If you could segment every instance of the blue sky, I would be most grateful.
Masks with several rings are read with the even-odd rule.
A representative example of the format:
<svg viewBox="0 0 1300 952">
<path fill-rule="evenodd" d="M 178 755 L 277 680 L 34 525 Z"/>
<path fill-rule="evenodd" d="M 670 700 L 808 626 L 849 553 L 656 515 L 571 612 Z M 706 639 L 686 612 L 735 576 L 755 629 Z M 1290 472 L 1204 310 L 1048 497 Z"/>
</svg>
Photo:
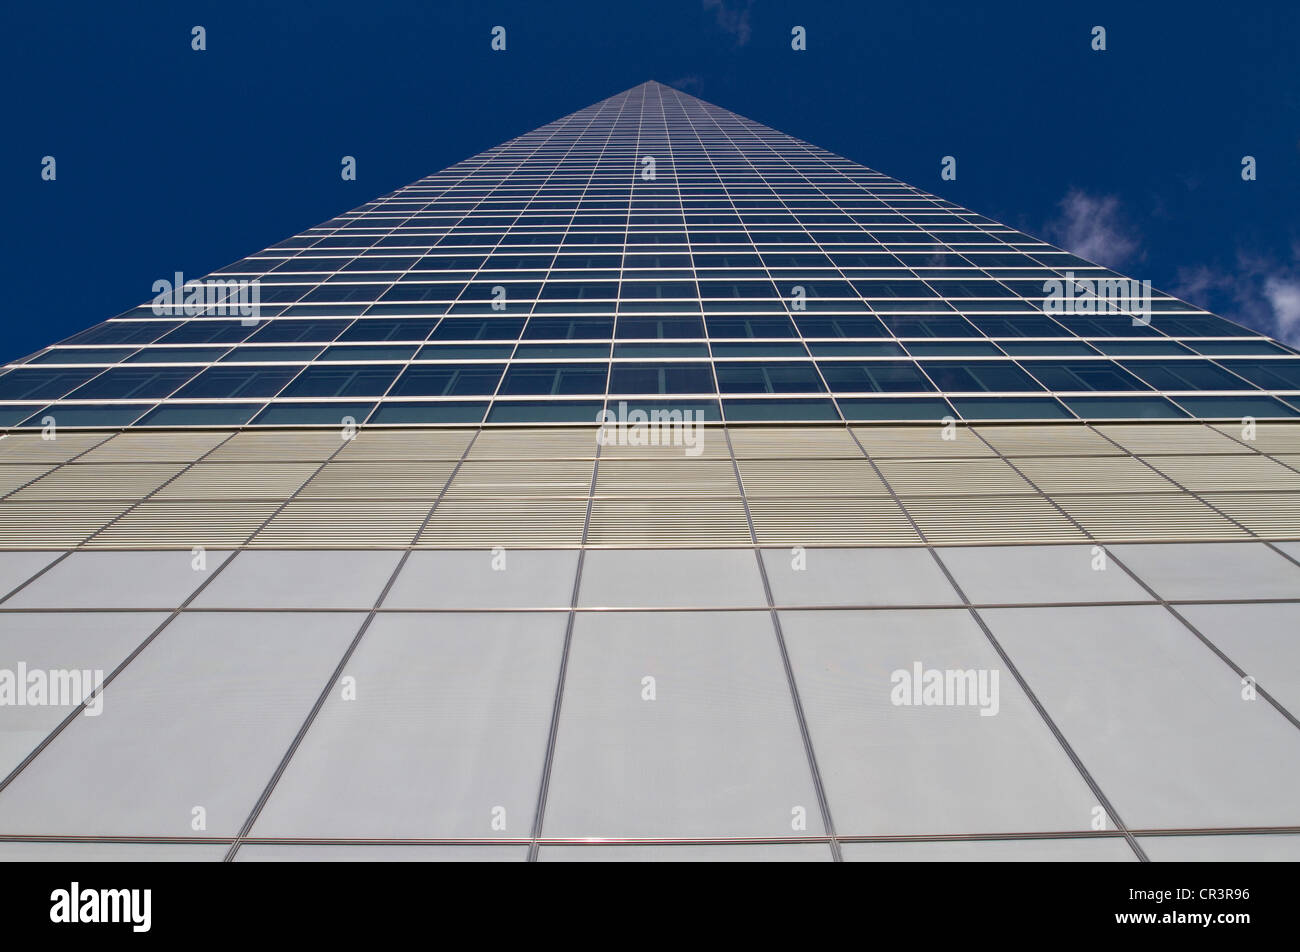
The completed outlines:
<svg viewBox="0 0 1300 952">
<path fill-rule="evenodd" d="M 6 215 L 1 360 L 12 359 L 151 298 L 151 283 L 178 270 L 193 278 L 513 136 L 652 77 L 1047 239 L 1266 332 L 1300 342 L 1300 85 L 1293 57 L 1300 37 L 1300 5 L 1177 3 L 746 3 L 735 0 L 659 0 L 651 4 L 235 0 L 142 2 L 120 5 L 81 3 L 7 4 L 0 14 L 6 138 L 0 161 Z M 807 29 L 807 51 L 790 50 L 790 30 L 796 23 Z M 357 156 L 358 180 L 340 180 L 339 159 Z M 507 52 L 490 51 L 490 29 L 507 27 Z M 957 181 L 939 180 L 943 155 L 957 157 Z M 190 50 L 192 26 L 207 28 L 207 51 Z M 1244 155 L 1257 158 L 1258 180 L 1241 180 Z M 41 181 L 41 159 L 55 156 L 57 180 Z M 1104 53 L 1089 48 L 1097 24 L 1108 31 Z"/>
</svg>

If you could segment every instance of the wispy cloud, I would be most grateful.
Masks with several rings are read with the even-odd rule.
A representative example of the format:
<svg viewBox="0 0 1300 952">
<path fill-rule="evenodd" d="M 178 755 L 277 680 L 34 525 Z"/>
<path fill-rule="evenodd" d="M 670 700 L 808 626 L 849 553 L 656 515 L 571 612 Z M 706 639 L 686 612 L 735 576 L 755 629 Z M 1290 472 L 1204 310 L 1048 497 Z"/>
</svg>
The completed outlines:
<svg viewBox="0 0 1300 952">
<path fill-rule="evenodd" d="M 1275 258 L 1247 252 L 1238 253 L 1236 267 L 1227 270 L 1203 266 L 1180 269 L 1173 293 L 1185 300 L 1261 331 L 1294 346 L 1300 346 L 1300 243 L 1291 248 L 1291 261 L 1279 261 Z"/>
<path fill-rule="evenodd" d="M 751 36 L 751 29 L 749 19 L 752 0 L 703 0 L 703 8 L 714 12 L 719 27 L 725 32 L 733 36 L 738 47 L 747 44 Z"/>
<path fill-rule="evenodd" d="M 703 84 L 699 75 L 695 74 L 689 74 L 670 81 L 668 85 L 679 90 L 690 93 L 697 93 L 701 91 Z"/>
<path fill-rule="evenodd" d="M 1045 226 L 1045 235 L 1050 241 L 1079 256 L 1107 267 L 1118 269 L 1142 257 L 1136 231 L 1124 221 L 1118 198 L 1112 195 L 1091 195 L 1079 189 L 1072 189 L 1059 204 L 1061 214 Z"/>
</svg>

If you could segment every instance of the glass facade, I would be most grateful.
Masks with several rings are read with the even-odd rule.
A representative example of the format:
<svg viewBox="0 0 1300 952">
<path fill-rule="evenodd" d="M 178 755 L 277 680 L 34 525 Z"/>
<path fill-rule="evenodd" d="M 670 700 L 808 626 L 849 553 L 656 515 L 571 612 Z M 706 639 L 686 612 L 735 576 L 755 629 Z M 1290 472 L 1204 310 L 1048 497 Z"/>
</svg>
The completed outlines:
<svg viewBox="0 0 1300 952">
<path fill-rule="evenodd" d="M 48 418 L 69 425 L 334 425 L 347 416 L 362 424 L 587 423 L 593 402 L 643 401 L 669 395 L 704 403 L 715 420 L 958 420 L 1293 417 L 1300 413 L 1300 355 L 1254 332 L 1157 291 L 1136 302 L 1084 293 L 1121 276 L 973 212 L 673 89 L 647 83 L 521 136 L 215 272 L 203 281 L 220 282 L 214 304 L 175 312 L 145 304 L 6 368 L 0 376 L 0 426 L 41 427 Z M 234 316 L 230 282 L 255 282 L 259 301 L 254 316 Z M 1067 313 L 1048 313 L 1053 280 L 1084 302 Z"/>
</svg>

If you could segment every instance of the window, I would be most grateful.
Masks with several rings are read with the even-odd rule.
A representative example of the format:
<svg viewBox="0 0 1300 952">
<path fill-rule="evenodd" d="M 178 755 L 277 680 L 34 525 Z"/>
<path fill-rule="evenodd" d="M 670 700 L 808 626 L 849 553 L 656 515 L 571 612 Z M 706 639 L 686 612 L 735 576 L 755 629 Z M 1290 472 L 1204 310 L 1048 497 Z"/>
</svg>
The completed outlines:
<svg viewBox="0 0 1300 952">
<path fill-rule="evenodd" d="M 105 399 L 156 398 L 168 396 L 196 373 L 196 368 L 166 367 L 142 367 L 112 367 L 102 374 L 71 393 L 68 399 Z"/>
<path fill-rule="evenodd" d="M 81 332 L 61 342 L 68 345 L 144 344 L 154 342 L 178 326 L 180 322 L 154 321 L 108 321 Z"/>
<path fill-rule="evenodd" d="M 999 316 L 975 314 L 969 316 L 969 321 L 986 335 L 990 337 L 1071 337 L 1070 332 L 1060 324 L 1041 314 L 1033 315 Z"/>
<path fill-rule="evenodd" d="M 401 368 L 395 365 L 340 365 L 320 365 L 309 367 L 284 390 L 283 395 L 287 397 L 337 397 L 382 396 Z"/>
<path fill-rule="evenodd" d="M 445 365 L 418 365 L 407 368 L 392 387 L 389 396 L 457 396 L 490 395 L 495 392 L 497 384 L 505 368 L 505 364 L 472 364 L 463 366 Z"/>
<path fill-rule="evenodd" d="M 1122 362 L 1122 366 L 1157 389 L 1164 390 L 1247 390 L 1255 388 L 1245 380 L 1218 367 L 1209 361 L 1199 360 L 1132 360 Z"/>
<path fill-rule="evenodd" d="M 480 422 L 488 406 L 486 402 L 451 401 L 441 402 L 405 402 L 383 401 L 368 422 L 382 424 L 471 424 Z"/>
<path fill-rule="evenodd" d="M 797 336 L 794 325 L 787 316 L 756 316 L 750 317 L 709 315 L 706 320 L 709 336 L 713 338 L 791 338 Z"/>
<path fill-rule="evenodd" d="M 802 335 L 807 338 L 885 338 L 889 336 L 889 332 L 878 318 L 854 315 L 836 316 L 813 316 L 798 314 L 793 318 Z"/>
<path fill-rule="evenodd" d="M 826 399 L 801 400 L 763 399 L 738 400 L 731 399 L 723 401 L 724 414 L 731 422 L 755 422 L 824 421 L 841 419 L 833 403 Z"/>
<path fill-rule="evenodd" d="M 823 392 L 825 389 L 813 363 L 809 361 L 767 362 L 743 362 L 717 361 L 716 366 L 719 389 L 724 393 L 768 393 Z"/>
<path fill-rule="evenodd" d="M 577 339 L 607 339 L 612 336 L 614 324 L 613 317 L 570 318 L 533 316 L 528 321 L 523 334 L 524 339 L 552 339 L 556 340 Z"/>
<path fill-rule="evenodd" d="M 448 318 L 439 323 L 429 338 L 434 341 L 441 340 L 512 340 L 517 338 L 524 325 L 524 318 L 497 317 L 499 318 Z"/>
<path fill-rule="evenodd" d="M 932 391 L 936 389 L 925 377 L 913 361 L 818 361 L 817 365 L 833 392 L 909 392 Z"/>
<path fill-rule="evenodd" d="M 586 364 L 511 364 L 501 385 L 500 393 L 506 395 L 571 395 L 604 393 L 609 364 L 603 362 Z"/>
<path fill-rule="evenodd" d="M 1300 390 L 1300 359 L 1283 359 L 1261 360 L 1228 360 L 1222 361 L 1223 366 L 1262 388 L 1274 390 Z"/>
<path fill-rule="evenodd" d="M 437 323 L 436 318 L 414 319 L 389 319 L 359 318 L 337 339 L 341 341 L 424 341 Z"/>
<path fill-rule="evenodd" d="M 237 321 L 207 320 L 195 320 L 183 324 L 160 339 L 158 343 L 169 344 L 213 343 L 232 343 L 242 341 L 256 331 L 256 325 L 244 325 Z"/>
<path fill-rule="evenodd" d="M 178 391 L 176 396 L 183 398 L 234 398 L 273 397 L 303 368 L 297 366 L 255 367 L 222 366 L 206 369 Z"/>
<path fill-rule="evenodd" d="M 91 368 L 71 370 L 17 368 L 0 376 L 0 399 L 13 400 L 43 400 L 59 398 L 98 374 L 100 370 Z"/>
<path fill-rule="evenodd" d="M 261 403 L 187 404 L 168 404 L 158 405 L 137 422 L 142 426 L 240 426 L 246 423 L 262 405 Z"/>
<path fill-rule="evenodd" d="M 620 316 L 616 324 L 615 335 L 617 339 L 660 338 L 704 338 L 704 324 L 702 318 L 686 317 L 630 317 Z"/>
<path fill-rule="evenodd" d="M 1024 361 L 1022 365 L 1048 389 L 1056 391 L 1084 391 L 1088 390 L 1105 391 L 1146 390 L 1150 388 L 1114 363 L 1106 360 L 1074 361 Z"/>
<path fill-rule="evenodd" d="M 374 406 L 373 402 L 319 402 L 315 403 L 271 403 L 252 421 L 252 425 L 302 425 L 341 426 L 346 419 L 363 424 Z"/>
<path fill-rule="evenodd" d="M 1276 418 L 1300 416 L 1300 412 L 1278 400 L 1262 396 L 1229 396 L 1180 397 L 1174 398 L 1178 404 L 1198 417 L 1225 418 L 1239 421 L 1244 417 Z"/>
<path fill-rule="evenodd" d="M 1060 419 L 1071 419 L 1072 415 L 1062 404 L 1051 398 L 1017 397 L 984 398 L 972 397 L 959 397 L 952 400 L 953 405 L 963 418 L 969 420 L 980 420 L 1009 419 L 1015 420 Z"/>
<path fill-rule="evenodd" d="M 1043 387 L 1011 361 L 980 361 L 976 362 L 944 361 L 923 361 L 921 366 L 941 391 L 950 392 L 1000 392 L 1012 392 L 1042 390 Z"/>
<path fill-rule="evenodd" d="M 1164 398 L 1153 397 L 1066 397 L 1061 400 L 1069 409 L 1083 419 L 1127 419 L 1184 417 L 1188 415 Z"/>
<path fill-rule="evenodd" d="M 352 321 L 343 319 L 329 320 L 300 320 L 278 319 L 265 324 L 254 334 L 247 339 L 251 342 L 263 343 L 298 342 L 302 341 L 327 342 L 334 340 Z"/>
<path fill-rule="evenodd" d="M 969 323 L 959 316 L 911 316 L 887 315 L 882 318 L 887 327 L 899 338 L 927 337 L 981 337 L 978 331 Z"/>
<path fill-rule="evenodd" d="M 492 423 L 596 423 L 604 407 L 602 401 L 495 401 L 488 415 L 487 422 Z"/>
<path fill-rule="evenodd" d="M 845 418 L 851 421 L 865 421 L 910 420 L 936 422 L 955 414 L 944 400 L 936 398 L 891 398 L 842 398 L 837 402 Z"/>
<path fill-rule="evenodd" d="M 613 366 L 609 388 L 610 393 L 631 394 L 655 394 L 714 393 L 715 389 L 711 367 L 707 362 L 693 363 L 665 363 L 617 363 Z"/>
</svg>

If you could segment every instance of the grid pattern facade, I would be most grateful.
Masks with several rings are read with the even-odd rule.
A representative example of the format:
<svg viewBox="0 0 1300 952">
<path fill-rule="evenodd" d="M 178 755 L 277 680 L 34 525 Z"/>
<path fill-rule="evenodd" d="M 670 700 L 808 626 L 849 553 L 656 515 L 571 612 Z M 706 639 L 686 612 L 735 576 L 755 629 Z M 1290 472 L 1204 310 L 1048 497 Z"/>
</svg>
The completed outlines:
<svg viewBox="0 0 1300 952">
<path fill-rule="evenodd" d="M 1088 313 L 1045 314 L 1046 281 L 1103 281 L 1121 276 L 953 204 L 670 88 L 649 82 L 464 161 L 216 272 L 208 280 L 257 282 L 261 304 L 253 319 L 221 316 L 229 286 L 211 286 L 213 306 L 176 315 L 145 304 L 7 368 L 0 376 L 0 426 L 218 426 L 335 425 L 343 418 L 376 425 L 590 423 L 607 404 L 693 409 L 716 421 L 1016 420 L 1291 417 L 1300 398 L 1300 358 L 1287 347 L 1156 291 L 1143 324 L 1111 301 L 1094 301 Z"/>
<path fill-rule="evenodd" d="M 99 717 L 43 707 L 9 710 L 0 783 L 0 857 L 323 859 L 1131 859 L 1300 857 L 1293 791 L 1300 778 L 1300 660 L 1294 638 L 1259 637 L 1300 623 L 1300 545 L 1243 543 L 1111 546 L 1103 572 L 1089 546 L 819 548 L 797 572 L 788 549 L 513 551 L 501 570 L 490 551 L 212 551 L 199 572 L 184 552 L 3 553 L 5 645 L 33 663 L 95 665 L 110 673 Z M 891 707 L 889 673 L 914 661 L 1004 673 L 996 717 L 968 707 Z M 1259 683 L 1259 700 L 1242 704 L 1238 685 L 1248 671 Z M 204 808 L 205 829 L 194 832 L 192 807 Z M 643 698 L 645 677 L 655 678 L 658 698 Z"/>
<path fill-rule="evenodd" d="M 1044 281 L 1107 279 L 1112 273 L 1006 227 L 692 97 L 650 82 L 518 138 L 225 268 L 213 278 L 258 281 L 262 305 L 256 322 L 209 314 L 170 317 L 141 306 L 5 369 L 0 385 L 0 860 L 1300 860 L 1300 419 L 1300 355 L 1262 336 L 1157 292 L 1146 324 L 1123 312 L 1045 314 Z M 606 438 L 595 417 L 614 409 L 700 410 L 705 423 L 655 442 Z M 102 671 L 95 696 L 36 704 L 16 673 Z M 928 671 L 967 692 L 927 695 Z"/>
<path fill-rule="evenodd" d="M 0 546 L 15 548 L 306 547 L 339 548 L 830 545 L 1008 544 L 1043 542 L 1300 540 L 1300 423 L 1261 423 L 1247 440 L 1240 425 L 1187 422 L 954 426 L 948 431 L 936 426 L 752 426 L 703 429 L 696 457 L 675 446 L 602 445 L 594 428 L 367 429 L 349 440 L 333 429 L 77 433 L 50 440 L 21 432 L 0 438 Z"/>
</svg>

